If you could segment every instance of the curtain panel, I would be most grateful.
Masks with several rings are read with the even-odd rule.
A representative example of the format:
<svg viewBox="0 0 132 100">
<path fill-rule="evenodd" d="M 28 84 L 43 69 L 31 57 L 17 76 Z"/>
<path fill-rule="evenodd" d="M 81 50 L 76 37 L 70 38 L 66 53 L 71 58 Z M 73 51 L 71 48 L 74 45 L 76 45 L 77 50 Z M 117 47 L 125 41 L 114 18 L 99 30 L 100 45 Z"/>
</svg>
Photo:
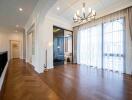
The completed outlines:
<svg viewBox="0 0 132 100">
<path fill-rule="evenodd" d="M 73 56 L 74 60 L 73 58 L 73 63 L 77 63 L 77 45 L 78 47 L 77 42 L 77 38 L 79 27 L 75 27 L 74 29 L 73 27 Z"/>
<path fill-rule="evenodd" d="M 128 20 L 130 33 L 131 37 L 131 41 L 132 39 L 132 7 L 131 7 L 127 9 Z"/>
<path fill-rule="evenodd" d="M 101 52 L 102 48 L 102 36 L 101 38 L 102 34 L 102 30 L 101 25 L 96 25 L 96 26 L 80 30 L 79 30 L 77 38 L 77 45 L 78 43 L 77 50 L 77 63 L 79 64 L 83 64 L 87 65 L 91 67 L 94 67 L 101 68 L 102 64 L 101 66 L 102 58 L 101 60 L 102 50 Z"/>
</svg>

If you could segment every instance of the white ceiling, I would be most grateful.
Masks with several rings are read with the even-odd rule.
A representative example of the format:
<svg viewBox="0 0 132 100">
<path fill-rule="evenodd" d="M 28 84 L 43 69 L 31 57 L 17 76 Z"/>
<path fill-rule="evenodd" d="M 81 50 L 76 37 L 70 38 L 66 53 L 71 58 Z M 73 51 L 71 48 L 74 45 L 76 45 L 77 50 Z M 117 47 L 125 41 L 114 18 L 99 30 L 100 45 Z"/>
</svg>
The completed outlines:
<svg viewBox="0 0 132 100">
<path fill-rule="evenodd" d="M 28 20 L 30 15 L 32 14 L 33 10 L 34 9 L 36 5 L 39 0 L 0 0 L 0 32 L 14 32 L 16 29 L 16 25 L 19 24 L 20 26 L 21 27 L 17 30 L 19 31 L 23 30 L 23 28 Z M 86 3 L 87 8 L 91 7 L 91 8 L 96 10 L 97 14 L 97 17 L 103 16 L 105 15 L 121 9 L 125 8 L 129 6 L 132 6 L 132 0 L 84 0 Z M 83 0 L 57 0 L 57 2 L 50 8 L 49 13 L 51 13 L 58 16 L 62 17 L 71 23 L 73 23 L 73 19 L 72 21 L 73 16 L 76 11 L 81 9 L 82 8 L 82 4 Z M 20 6 L 25 11 L 21 12 L 19 10 Z M 56 7 L 60 7 L 60 9 L 61 10 L 57 11 Z M 45 1 L 47 0 L 43 0 Z"/>
<path fill-rule="evenodd" d="M 16 30 L 16 26 L 17 24 L 20 25 L 20 28 L 18 28 L 18 32 L 19 30 L 20 32 L 26 23 L 29 17 L 33 11 L 33 10 L 36 5 L 38 1 L 39 0 L 0 0 L 0 32 L 14 32 Z M 23 12 L 20 12 L 19 9 L 20 7 L 23 8 Z"/>
<path fill-rule="evenodd" d="M 132 0 L 58 0 L 54 6 L 50 9 L 50 13 L 52 13 L 53 15 L 53 13 L 64 18 L 73 23 L 73 19 L 72 21 L 74 13 L 78 10 L 81 10 L 82 6 L 82 2 L 85 1 L 87 8 L 88 9 L 90 7 L 95 10 L 96 10 L 97 14 L 97 17 L 100 17 L 116 11 L 127 7 L 132 6 Z M 55 8 L 60 7 L 60 9 L 58 12 L 57 9 Z"/>
</svg>

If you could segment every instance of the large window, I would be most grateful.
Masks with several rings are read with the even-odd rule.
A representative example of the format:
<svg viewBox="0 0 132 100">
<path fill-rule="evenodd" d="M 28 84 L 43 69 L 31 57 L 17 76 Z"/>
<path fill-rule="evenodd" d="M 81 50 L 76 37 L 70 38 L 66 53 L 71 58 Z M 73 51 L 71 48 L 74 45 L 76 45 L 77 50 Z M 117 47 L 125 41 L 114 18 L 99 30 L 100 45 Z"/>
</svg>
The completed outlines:
<svg viewBox="0 0 132 100">
<path fill-rule="evenodd" d="M 94 67 L 102 68 L 115 71 L 123 72 L 124 62 L 124 47 L 123 43 L 124 41 L 123 37 L 124 29 L 124 22 L 123 18 L 121 19 L 120 19 L 105 23 L 102 25 L 92 26 L 94 27 L 88 28 L 80 29 L 78 35 L 78 42 L 77 57 L 77 61 L 79 64 L 83 64 Z"/>
<path fill-rule="evenodd" d="M 102 64 L 101 66 L 101 59 L 102 61 L 101 57 L 102 53 L 101 49 L 102 45 L 101 47 L 102 41 L 101 43 L 102 37 L 101 38 L 102 34 L 101 25 L 97 25 L 99 26 L 90 27 L 92 28 L 83 29 L 79 31 L 78 42 L 78 43 L 80 47 L 78 49 L 78 63 L 83 64 L 85 64 L 92 67 L 97 67 L 101 68 Z"/>
<path fill-rule="evenodd" d="M 103 56 L 104 61 L 103 66 L 104 69 L 107 69 L 116 71 L 123 72 L 124 60 L 124 50 L 123 46 L 124 48 L 123 41 L 124 43 L 123 38 L 124 29 L 123 26 L 123 19 L 118 19 L 120 20 L 117 20 L 105 23 L 103 26 L 104 29 L 103 46 L 104 44 L 103 48 L 104 46 L 103 51 L 104 51 Z"/>
</svg>

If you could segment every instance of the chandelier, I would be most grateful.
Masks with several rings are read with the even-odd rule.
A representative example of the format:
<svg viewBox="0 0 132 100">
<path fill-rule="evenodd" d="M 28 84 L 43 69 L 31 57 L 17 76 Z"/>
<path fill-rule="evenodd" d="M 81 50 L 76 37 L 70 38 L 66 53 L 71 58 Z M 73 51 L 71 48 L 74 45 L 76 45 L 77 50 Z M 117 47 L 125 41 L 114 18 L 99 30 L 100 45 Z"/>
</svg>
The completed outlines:
<svg viewBox="0 0 132 100">
<path fill-rule="evenodd" d="M 79 10 L 78 9 L 74 15 L 73 19 L 75 23 L 77 22 L 82 23 L 80 22 L 90 21 L 94 19 L 95 19 L 96 13 L 96 11 L 95 10 L 91 10 L 93 9 L 91 8 L 88 9 L 88 13 L 86 15 L 86 11 L 85 4 L 83 1 L 83 6 L 81 12 L 81 14 Z"/>
</svg>

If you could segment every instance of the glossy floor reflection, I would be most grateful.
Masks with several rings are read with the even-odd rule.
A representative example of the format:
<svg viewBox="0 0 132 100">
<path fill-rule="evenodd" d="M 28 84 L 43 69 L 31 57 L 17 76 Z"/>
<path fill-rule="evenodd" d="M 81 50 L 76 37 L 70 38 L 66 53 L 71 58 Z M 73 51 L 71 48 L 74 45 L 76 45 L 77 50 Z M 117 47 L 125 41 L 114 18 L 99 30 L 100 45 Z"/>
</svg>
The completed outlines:
<svg viewBox="0 0 132 100">
<path fill-rule="evenodd" d="M 125 76 L 121 74 L 106 70 L 103 71 L 98 69 L 89 67 L 82 65 L 76 65 L 70 64 L 68 65 L 60 66 L 45 73 L 40 75 L 41 79 L 57 94 L 63 99 L 61 100 L 65 100 L 66 97 L 67 99 L 68 100 L 132 100 L 132 80 L 130 76 Z"/>
<path fill-rule="evenodd" d="M 14 60 L 11 60 L 9 64 L 7 79 L 6 83 L 5 84 L 3 98 L 2 100 L 132 100 L 132 80 L 130 76 L 125 76 L 121 74 L 117 73 L 114 73 L 110 71 L 104 70 L 106 71 L 98 70 L 98 69 L 85 66 L 75 65 L 77 64 L 71 64 L 62 66 L 58 66 L 57 68 L 49 70 L 50 71 L 41 74 L 37 74 L 33 69 L 32 65 L 27 64 L 23 61 L 18 59 Z"/>
</svg>

